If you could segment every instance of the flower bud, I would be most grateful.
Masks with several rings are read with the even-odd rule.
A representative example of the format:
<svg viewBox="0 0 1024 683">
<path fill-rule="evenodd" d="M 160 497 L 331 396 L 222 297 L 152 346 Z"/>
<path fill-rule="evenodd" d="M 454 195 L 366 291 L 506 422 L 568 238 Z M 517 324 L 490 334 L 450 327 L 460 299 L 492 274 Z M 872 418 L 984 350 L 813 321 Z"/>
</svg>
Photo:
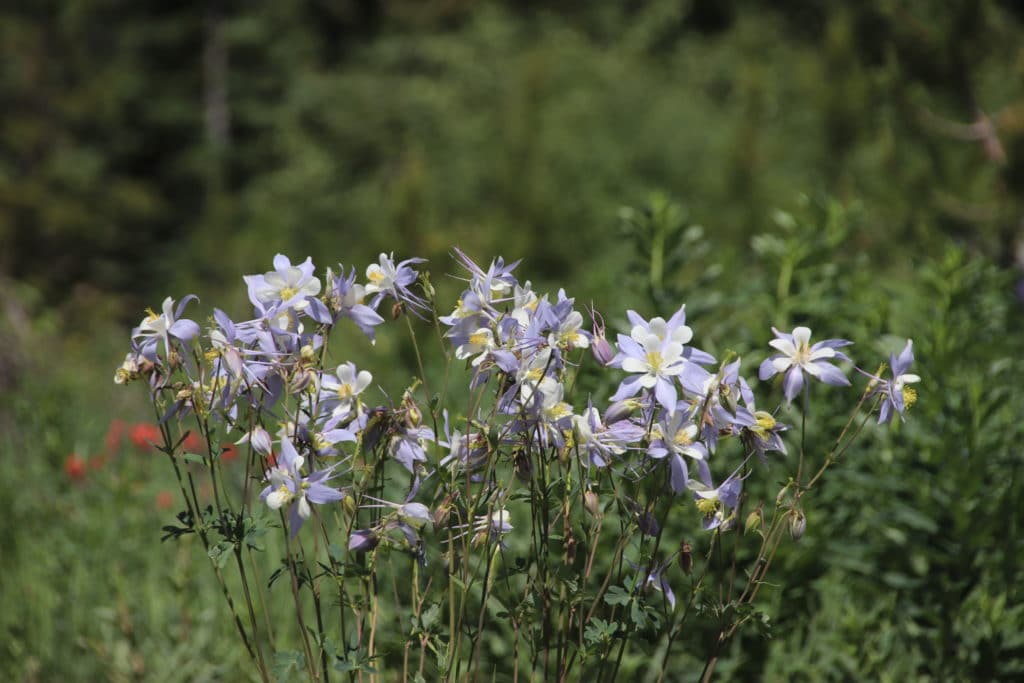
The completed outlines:
<svg viewBox="0 0 1024 683">
<path fill-rule="evenodd" d="M 588 513 L 597 518 L 601 517 L 602 513 L 599 498 L 596 492 L 588 489 L 584 494 L 584 506 Z"/>
<path fill-rule="evenodd" d="M 750 513 L 745 520 L 744 533 L 757 531 L 761 526 L 763 519 L 761 507 L 759 507 Z"/>
<path fill-rule="evenodd" d="M 628 418 L 641 404 L 635 399 L 626 399 L 614 403 L 609 406 L 605 412 L 603 419 L 604 424 L 609 425 Z"/>
<path fill-rule="evenodd" d="M 346 493 L 342 500 L 342 506 L 344 511 L 349 518 L 355 515 L 357 508 L 356 509 L 355 499 L 351 495 Z"/>
<path fill-rule="evenodd" d="M 375 533 L 369 529 L 356 530 L 351 533 L 349 540 L 348 549 L 354 552 L 366 552 L 375 548 L 378 543 L 378 539 Z"/>
<path fill-rule="evenodd" d="M 792 539 L 798 541 L 803 535 L 806 529 L 806 517 L 802 510 L 798 509 L 793 509 L 789 515 L 789 529 Z"/>
<path fill-rule="evenodd" d="M 612 346 L 603 335 L 603 331 L 599 334 L 595 328 L 591 342 L 591 350 L 595 359 L 604 366 L 608 366 L 611 361 L 615 356 L 615 352 Z"/>
<path fill-rule="evenodd" d="M 270 435 L 262 426 L 256 425 L 249 435 L 249 440 L 254 450 L 261 455 L 266 456 L 270 454 L 272 450 L 272 440 Z"/>
</svg>

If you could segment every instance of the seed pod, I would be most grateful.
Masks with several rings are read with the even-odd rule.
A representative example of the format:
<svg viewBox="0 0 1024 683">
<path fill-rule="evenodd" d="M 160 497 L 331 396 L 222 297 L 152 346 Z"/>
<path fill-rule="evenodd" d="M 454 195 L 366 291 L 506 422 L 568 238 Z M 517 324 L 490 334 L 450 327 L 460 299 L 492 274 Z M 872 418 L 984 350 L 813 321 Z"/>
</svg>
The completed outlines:
<svg viewBox="0 0 1024 683">
<path fill-rule="evenodd" d="M 680 551 L 678 559 L 679 566 L 687 576 L 691 573 L 693 564 L 692 547 L 690 543 L 683 541 L 680 546 Z"/>
<path fill-rule="evenodd" d="M 571 565 L 575 562 L 577 547 L 577 540 L 570 528 L 566 533 L 564 542 L 565 560 L 565 564 Z"/>
</svg>

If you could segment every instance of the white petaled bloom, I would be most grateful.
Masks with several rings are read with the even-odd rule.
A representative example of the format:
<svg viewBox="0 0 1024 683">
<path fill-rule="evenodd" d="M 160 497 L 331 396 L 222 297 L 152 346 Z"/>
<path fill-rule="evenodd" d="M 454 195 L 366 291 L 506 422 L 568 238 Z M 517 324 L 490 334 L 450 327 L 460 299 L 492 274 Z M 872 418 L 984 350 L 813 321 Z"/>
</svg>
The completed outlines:
<svg viewBox="0 0 1024 683">
<path fill-rule="evenodd" d="M 336 376 L 328 375 L 323 376 L 321 383 L 322 391 L 329 392 L 328 399 L 332 402 L 337 400 L 337 405 L 332 412 L 336 416 L 350 413 L 357 397 L 372 383 L 372 374 L 364 370 L 358 372 L 354 363 L 348 362 L 338 366 L 336 370 Z"/>
<path fill-rule="evenodd" d="M 267 487 L 261 492 L 260 497 L 271 509 L 277 510 L 291 504 L 289 525 L 291 536 L 296 536 L 304 521 L 311 516 L 310 503 L 319 504 L 339 501 L 345 496 L 342 492 L 327 485 L 333 468 L 313 472 L 307 476 L 300 474 L 306 458 L 299 455 L 290 439 L 281 440 L 281 451 L 276 465 L 266 473 Z"/>
<path fill-rule="evenodd" d="M 682 361 L 683 343 L 676 341 L 665 342 L 657 333 L 648 332 L 636 326 L 630 336 L 640 345 L 643 352 L 641 357 L 628 355 L 622 359 L 622 370 L 631 373 L 642 373 L 638 379 L 640 386 L 647 389 L 652 389 L 658 383 L 658 379 L 678 375 L 682 369 Z"/>
<path fill-rule="evenodd" d="M 552 423 L 572 415 L 573 411 L 571 406 L 563 401 L 564 391 L 564 386 L 554 378 L 545 377 L 538 383 L 527 382 L 522 385 L 521 398 L 523 405 L 529 407 L 534 403 L 536 394 L 540 394 L 539 410 L 543 421 Z"/>
<path fill-rule="evenodd" d="M 759 378 L 764 381 L 777 374 L 784 374 L 783 389 L 785 396 L 789 402 L 802 390 L 804 382 L 803 378 L 804 374 L 824 383 L 836 386 L 849 386 L 849 381 L 840 369 L 830 363 L 837 360 L 848 361 L 848 357 L 835 349 L 850 345 L 850 341 L 839 339 L 829 339 L 810 345 L 811 330 L 803 325 L 794 329 L 790 335 L 773 328 L 776 338 L 768 343 L 782 355 L 772 356 L 764 361 L 759 370 Z"/>
<path fill-rule="evenodd" d="M 510 513 L 504 508 L 495 509 L 490 515 L 484 515 L 476 517 L 473 529 L 477 533 L 473 539 L 475 544 L 483 543 L 486 539 L 499 540 L 514 529 L 510 521 L 511 517 Z"/>
<path fill-rule="evenodd" d="M 489 329 L 485 328 L 479 328 L 469 336 L 467 342 L 457 347 L 455 352 L 456 358 L 463 360 L 471 356 L 476 355 L 471 363 L 473 367 L 477 367 L 486 359 L 488 352 L 496 349 L 493 332 Z"/>
<path fill-rule="evenodd" d="M 818 377 L 821 373 L 819 366 L 814 365 L 813 361 L 830 359 L 835 357 L 835 350 L 825 346 L 812 351 L 809 341 L 811 334 L 811 329 L 801 326 L 794 329 L 792 333 L 792 341 L 782 338 L 771 340 L 769 345 L 781 352 L 783 356 L 773 359 L 772 363 L 776 373 L 781 373 L 796 365 L 813 376 Z"/>
<path fill-rule="evenodd" d="M 583 318 L 581 312 L 573 311 L 560 323 L 558 328 L 549 334 L 548 341 L 550 346 L 570 349 L 575 348 L 589 348 L 590 340 L 580 329 L 583 323 Z"/>
<path fill-rule="evenodd" d="M 367 267 L 366 276 L 368 283 L 365 287 L 364 291 L 366 295 L 374 294 L 382 292 L 389 292 L 394 288 L 397 271 L 394 261 L 382 252 L 379 257 L 379 264 L 372 264 Z"/>
<path fill-rule="evenodd" d="M 675 342 L 684 345 L 690 342 L 693 337 L 692 329 L 688 326 L 684 324 L 678 324 L 671 325 L 659 316 L 651 319 L 649 323 L 646 327 L 642 325 L 635 325 L 631 331 L 631 336 L 639 341 L 639 336 L 644 333 L 655 335 L 660 340 L 664 342 Z M 684 311 L 685 306 L 679 310 Z"/>
<path fill-rule="evenodd" d="M 292 266 L 290 260 L 279 253 L 274 259 L 275 270 L 264 273 L 261 282 L 256 283 L 253 294 L 266 307 L 280 302 L 293 308 L 300 310 L 308 306 L 307 297 L 316 296 L 321 292 L 321 281 L 312 275 L 312 263 L 309 257 L 301 266 Z"/>
<path fill-rule="evenodd" d="M 175 311 L 174 300 L 170 297 L 165 298 L 162 305 L 162 314 L 158 314 L 149 309 L 147 317 L 143 319 L 133 333 L 133 339 L 143 340 L 140 345 L 144 355 L 151 357 L 155 355 L 158 340 L 162 340 L 167 354 L 171 354 L 170 337 L 186 342 L 191 341 L 199 332 L 199 327 L 195 322 L 181 317 L 185 306 L 191 301 L 197 298 L 193 294 L 183 298 Z"/>
<path fill-rule="evenodd" d="M 530 281 L 526 281 L 524 285 L 515 285 L 513 293 L 513 309 L 509 315 L 516 320 L 521 328 L 525 329 L 529 326 L 530 319 L 537 308 L 540 301 L 537 296 L 532 290 L 532 285 Z"/>
</svg>

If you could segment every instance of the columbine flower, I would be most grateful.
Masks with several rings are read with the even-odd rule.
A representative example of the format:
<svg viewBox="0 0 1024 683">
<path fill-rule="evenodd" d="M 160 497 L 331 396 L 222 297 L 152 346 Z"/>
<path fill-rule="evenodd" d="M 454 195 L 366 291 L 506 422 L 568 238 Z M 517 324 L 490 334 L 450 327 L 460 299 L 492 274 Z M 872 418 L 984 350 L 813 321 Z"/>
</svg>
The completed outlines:
<svg viewBox="0 0 1024 683">
<path fill-rule="evenodd" d="M 800 392 L 804 385 L 804 373 L 824 383 L 836 386 L 848 386 L 850 382 L 839 368 L 831 365 L 830 361 L 838 360 L 849 361 L 848 356 L 835 350 L 853 343 L 849 341 L 840 339 L 829 339 L 810 345 L 811 329 L 801 326 L 794 329 L 791 335 L 772 328 L 777 338 L 768 343 L 782 353 L 765 360 L 759 368 L 759 377 L 762 381 L 784 372 L 783 391 L 787 401 L 791 402 Z"/>
<path fill-rule="evenodd" d="M 588 348 L 590 344 L 589 333 L 581 330 L 583 318 L 581 313 L 573 309 L 574 299 L 566 297 L 564 291 L 559 290 L 559 301 L 547 310 L 550 312 L 550 330 L 546 341 L 550 347 L 566 351 L 577 348 Z"/>
<path fill-rule="evenodd" d="M 678 396 L 673 380 L 684 370 L 683 343 L 674 339 L 667 341 L 655 331 L 646 330 L 642 325 L 635 325 L 629 337 L 620 334 L 618 338 L 619 353 L 612 363 L 630 373 L 636 373 L 640 376 L 624 379 L 617 392 L 610 400 L 614 402 L 632 397 L 641 389 L 653 390 L 658 403 L 670 412 L 675 412 Z M 679 337 L 689 339 L 686 335 L 680 334 Z"/>
<path fill-rule="evenodd" d="M 329 394 L 322 397 L 324 403 L 333 407 L 332 413 L 333 417 L 343 417 L 351 413 L 357 398 L 369 385 L 372 381 L 372 374 L 365 370 L 357 371 L 355 364 L 349 361 L 338 366 L 335 375 L 323 375 L 321 382 L 321 389 Z"/>
<path fill-rule="evenodd" d="M 345 496 L 342 492 L 323 483 L 329 478 L 333 468 L 317 471 L 303 478 L 300 471 L 305 459 L 297 453 L 290 439 L 281 438 L 281 452 L 277 459 L 277 465 L 265 474 L 270 483 L 259 495 L 271 509 L 276 510 L 291 504 L 290 518 L 291 536 L 295 537 L 304 522 L 311 514 L 310 503 L 321 504 L 340 500 Z"/>
<path fill-rule="evenodd" d="M 612 457 L 625 453 L 627 444 L 637 441 L 643 436 L 644 430 L 626 419 L 607 425 L 603 424 L 598 411 L 588 402 L 588 406 L 583 415 L 573 415 L 572 422 L 575 429 L 576 442 L 588 454 L 590 462 L 597 467 L 603 467 L 610 463 Z"/>
<path fill-rule="evenodd" d="M 392 255 L 381 253 L 379 257 L 379 264 L 372 264 L 367 267 L 366 274 L 368 283 L 365 287 L 365 295 L 374 295 L 371 305 L 376 308 L 385 296 L 390 296 L 398 302 L 406 304 L 419 315 L 428 311 L 429 307 L 426 301 L 413 293 L 409 288 L 418 278 L 417 272 L 412 268 L 412 264 L 424 262 L 423 258 L 413 258 L 405 260 L 396 265 Z"/>
<path fill-rule="evenodd" d="M 390 450 L 393 457 L 411 473 L 416 473 L 416 463 L 428 461 L 425 446 L 428 441 L 435 441 L 434 431 L 427 427 L 406 425 L 404 429 L 393 437 L 390 444 Z"/>
<path fill-rule="evenodd" d="M 671 609 L 675 609 L 676 598 L 671 586 L 664 574 L 672 564 L 673 558 L 671 557 L 663 563 L 654 564 L 643 583 L 644 588 L 652 588 L 663 593 Z M 640 569 L 635 563 L 630 562 L 634 569 Z"/>
<path fill-rule="evenodd" d="M 193 295 L 188 295 L 179 302 L 175 310 L 173 298 L 167 297 L 164 301 L 162 307 L 162 314 L 157 314 L 150 310 L 147 316 L 133 332 L 132 337 L 133 341 L 139 342 L 139 347 L 141 354 L 151 361 L 156 361 L 156 353 L 158 341 L 162 339 L 167 355 L 171 355 L 171 337 L 185 344 L 195 338 L 199 333 L 200 329 L 197 323 L 188 319 L 181 318 L 182 313 L 189 302 L 198 298 Z"/>
<path fill-rule="evenodd" d="M 689 420 L 684 411 L 677 411 L 660 422 L 652 428 L 651 444 L 647 451 L 648 456 L 658 460 L 669 456 L 670 486 L 677 495 L 686 489 L 689 474 L 684 455 L 699 461 L 707 460 L 708 452 L 706 446 L 698 441 L 699 428 Z"/>
<path fill-rule="evenodd" d="M 882 399 L 879 411 L 878 424 L 891 422 L 894 414 L 899 413 L 902 419 L 905 409 L 914 403 L 917 397 L 915 390 L 906 385 L 919 382 L 920 376 L 907 372 L 914 360 L 914 356 L 912 348 L 913 341 L 909 339 L 898 357 L 894 353 L 889 357 L 893 376 L 893 380 L 884 380 L 876 378 L 879 383 L 873 390 L 872 394 L 881 394 Z"/>
<path fill-rule="evenodd" d="M 400 521 L 405 524 L 409 525 L 415 529 L 419 529 L 429 522 L 433 522 L 433 517 L 428 507 L 421 503 L 411 502 L 407 502 L 400 504 L 366 495 L 366 498 L 376 502 L 373 504 L 366 504 L 361 507 L 368 508 L 375 508 L 388 507 L 394 509 Z"/>
<path fill-rule="evenodd" d="M 778 422 L 772 414 L 765 411 L 756 410 L 752 412 L 741 408 L 741 415 L 746 418 L 745 423 L 741 428 L 741 437 L 746 448 L 755 453 L 763 464 L 767 464 L 766 452 L 776 451 L 786 454 L 786 448 L 781 436 L 781 432 L 786 431 L 788 426 Z"/>
<path fill-rule="evenodd" d="M 702 481 L 690 480 L 688 487 L 694 491 L 694 499 L 697 507 L 704 517 L 702 525 L 705 530 L 712 530 L 720 527 L 727 528 L 732 516 L 732 510 L 738 505 L 740 493 L 742 488 L 742 479 L 734 474 L 716 488 L 712 488 L 709 474 L 706 469 L 702 469 L 701 474 Z"/>
<path fill-rule="evenodd" d="M 250 301 L 263 312 L 268 312 L 271 308 L 280 307 L 301 310 L 309 306 L 308 297 L 316 297 L 321 290 L 321 283 L 314 275 L 314 266 L 310 256 L 299 266 L 293 266 L 287 256 L 278 253 L 273 259 L 274 271 L 269 271 L 261 275 L 243 276 L 248 288 Z"/>
<path fill-rule="evenodd" d="M 375 332 L 374 327 L 383 323 L 384 319 L 372 308 L 364 304 L 366 293 L 364 286 L 355 283 L 356 273 L 354 267 L 347 277 L 343 266 L 339 264 L 340 275 L 336 277 L 331 269 L 327 270 L 328 294 L 328 300 L 331 308 L 339 317 L 348 317 L 371 341 L 375 343 Z"/>
</svg>

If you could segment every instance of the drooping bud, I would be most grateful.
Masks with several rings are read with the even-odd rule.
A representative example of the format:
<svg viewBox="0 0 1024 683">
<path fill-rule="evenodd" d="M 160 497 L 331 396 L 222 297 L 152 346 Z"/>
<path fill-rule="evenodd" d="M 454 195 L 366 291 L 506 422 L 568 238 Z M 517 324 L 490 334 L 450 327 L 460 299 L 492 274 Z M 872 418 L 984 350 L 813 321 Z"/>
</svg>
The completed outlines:
<svg viewBox="0 0 1024 683">
<path fill-rule="evenodd" d="M 612 404 L 607 408 L 603 417 L 604 424 L 609 425 L 627 419 L 641 404 L 635 399 L 625 399 Z"/>
<path fill-rule="evenodd" d="M 366 552 L 375 548 L 378 543 L 378 539 L 375 533 L 369 529 L 356 530 L 351 533 L 349 540 L 348 549 L 354 552 Z"/>
<path fill-rule="evenodd" d="M 593 323 L 591 345 L 591 351 L 595 359 L 604 366 L 608 366 L 616 354 L 614 349 L 611 344 L 607 341 L 605 334 L 605 327 L 603 319 L 597 311 L 593 309 L 590 311 Z"/>
<path fill-rule="evenodd" d="M 744 529 L 744 533 L 751 532 L 755 532 L 759 530 L 763 521 L 762 510 L 760 506 L 750 513 L 745 520 Z"/>
<path fill-rule="evenodd" d="M 351 495 L 346 493 L 342 500 L 342 506 L 345 513 L 350 518 L 355 515 L 357 509 L 355 499 Z"/>
<path fill-rule="evenodd" d="M 803 535 L 806 529 L 806 517 L 804 513 L 801 509 L 794 509 L 789 514 L 789 530 L 793 540 L 798 541 Z"/>
</svg>

